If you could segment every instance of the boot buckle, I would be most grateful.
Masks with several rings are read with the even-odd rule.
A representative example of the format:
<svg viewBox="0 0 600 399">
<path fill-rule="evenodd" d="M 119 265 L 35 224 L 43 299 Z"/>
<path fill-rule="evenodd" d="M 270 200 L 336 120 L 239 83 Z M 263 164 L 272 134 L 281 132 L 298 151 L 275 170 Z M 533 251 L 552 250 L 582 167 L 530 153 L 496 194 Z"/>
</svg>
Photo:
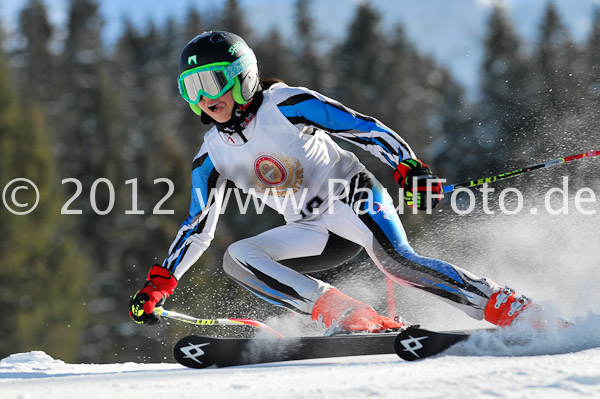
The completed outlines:
<svg viewBox="0 0 600 399">
<path fill-rule="evenodd" d="M 506 287 L 500 291 L 496 297 L 496 302 L 494 306 L 495 309 L 499 309 L 503 304 L 507 302 L 508 298 L 512 296 L 513 295 L 515 291 L 508 287 Z"/>
<path fill-rule="evenodd" d="M 516 313 L 521 311 L 525 306 L 531 302 L 531 299 L 528 298 L 524 296 L 522 296 L 516 300 L 511 304 L 510 309 L 507 313 L 509 317 L 511 317 Z"/>
</svg>

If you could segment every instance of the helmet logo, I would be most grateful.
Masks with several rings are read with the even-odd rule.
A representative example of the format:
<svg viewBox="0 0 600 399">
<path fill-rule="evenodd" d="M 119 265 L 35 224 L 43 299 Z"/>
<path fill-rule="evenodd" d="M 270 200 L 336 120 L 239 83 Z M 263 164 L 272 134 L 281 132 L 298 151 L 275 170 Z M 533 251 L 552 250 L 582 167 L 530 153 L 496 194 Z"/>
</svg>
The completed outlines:
<svg viewBox="0 0 600 399">
<path fill-rule="evenodd" d="M 230 47 L 228 51 L 231 55 L 233 55 L 237 52 L 245 47 L 244 43 L 240 42 L 242 41 L 237 41 L 231 46 Z"/>
<path fill-rule="evenodd" d="M 228 39 L 229 38 L 229 34 L 226 32 L 218 32 L 212 33 L 211 31 L 210 42 L 213 43 L 217 43 L 222 42 Z"/>
<path fill-rule="evenodd" d="M 192 66 L 192 61 L 196 66 L 197 64 L 197 56 L 195 55 L 191 56 L 189 56 L 188 59 L 188 65 Z"/>
</svg>

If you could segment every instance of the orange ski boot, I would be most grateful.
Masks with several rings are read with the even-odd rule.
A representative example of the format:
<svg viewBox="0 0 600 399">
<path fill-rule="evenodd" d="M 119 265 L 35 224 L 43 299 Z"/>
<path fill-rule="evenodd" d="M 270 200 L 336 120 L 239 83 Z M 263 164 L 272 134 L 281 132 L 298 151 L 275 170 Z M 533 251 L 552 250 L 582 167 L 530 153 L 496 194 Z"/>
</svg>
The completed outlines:
<svg viewBox="0 0 600 399">
<path fill-rule="evenodd" d="M 315 302 L 312 313 L 312 319 L 325 324 L 327 328 L 335 327 L 339 330 L 356 332 L 361 331 L 365 331 L 373 333 L 406 328 L 404 324 L 378 314 L 373 308 L 366 304 L 350 297 L 340 292 L 336 288 L 331 288 Z"/>
</svg>

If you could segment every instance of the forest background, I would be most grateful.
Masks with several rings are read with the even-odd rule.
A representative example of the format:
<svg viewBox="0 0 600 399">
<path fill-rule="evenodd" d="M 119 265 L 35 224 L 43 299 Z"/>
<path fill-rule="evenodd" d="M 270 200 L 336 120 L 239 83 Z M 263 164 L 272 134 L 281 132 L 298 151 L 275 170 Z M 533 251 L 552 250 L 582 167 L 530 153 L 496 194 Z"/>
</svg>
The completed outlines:
<svg viewBox="0 0 600 399">
<path fill-rule="evenodd" d="M 237 0 L 228 0 L 223 8 L 202 10 L 190 8 L 185 21 L 168 20 L 163 26 L 138 27 L 125 21 L 125 29 L 111 47 L 102 42 L 103 21 L 94 0 L 71 0 L 65 34 L 59 36 L 42 0 L 30 0 L 21 11 L 15 34 L 1 33 L 0 76 L 0 189 L 16 178 L 26 178 L 38 185 L 40 201 L 35 211 L 18 216 L 0 207 L 0 358 L 16 352 L 39 350 L 66 361 L 90 362 L 157 361 L 170 358 L 171 342 L 191 329 L 176 325 L 145 328 L 130 322 L 126 308 L 131 295 L 141 287 L 151 264 L 162 261 L 188 209 L 191 163 L 207 129 L 178 94 L 176 82 L 179 53 L 188 40 L 205 30 L 228 30 L 243 36 L 258 56 L 262 77 L 279 77 L 289 84 L 309 87 L 376 118 L 400 133 L 439 176 L 453 182 L 491 175 L 543 161 L 598 148 L 600 133 L 600 10 L 594 10 L 593 27 L 584 41 L 574 42 L 553 2 L 548 2 L 534 43 L 524 43 L 502 8 L 494 7 L 487 22 L 478 99 L 470 98 L 448 70 L 423 53 L 407 37 L 401 25 L 383 29 L 380 15 L 367 1 L 358 4 L 344 37 L 332 44 L 317 34 L 310 1 L 296 1 L 293 40 L 275 29 L 259 36 Z M 282 311 L 260 301 L 227 279 L 220 269 L 221 256 L 230 242 L 259 233 L 284 222 L 275 212 L 241 214 L 232 208 L 220 220 L 213 244 L 188 273 L 169 302 L 169 308 L 205 317 L 252 317 L 262 319 Z M 374 287 L 375 296 L 368 299 L 379 310 L 386 309 L 385 279 L 363 255 L 318 277 L 335 282 L 348 276 L 359 282 L 356 296 L 362 296 L 365 286 Z M 425 248 L 442 226 L 460 219 L 444 201 L 432 216 L 406 212 L 402 217 L 414 246 Z M 597 187 L 599 167 L 566 167 L 560 172 L 548 173 L 544 179 L 520 178 L 519 189 L 535 194 L 540 187 L 551 188 L 562 174 L 572 174 L 571 185 Z M 358 154 L 363 162 L 374 172 L 401 205 L 390 168 L 365 154 Z M 452 262 L 452 252 L 470 247 L 467 233 L 443 245 Z M 32 201 L 31 192 L 19 192 L 20 203 Z M 152 212 L 165 196 L 159 208 L 173 213 Z M 174 183 L 172 194 L 167 183 L 156 179 L 167 179 Z M 405 294 L 401 289 L 395 294 L 400 301 Z M 81 193 L 72 179 L 81 182 Z"/>
</svg>

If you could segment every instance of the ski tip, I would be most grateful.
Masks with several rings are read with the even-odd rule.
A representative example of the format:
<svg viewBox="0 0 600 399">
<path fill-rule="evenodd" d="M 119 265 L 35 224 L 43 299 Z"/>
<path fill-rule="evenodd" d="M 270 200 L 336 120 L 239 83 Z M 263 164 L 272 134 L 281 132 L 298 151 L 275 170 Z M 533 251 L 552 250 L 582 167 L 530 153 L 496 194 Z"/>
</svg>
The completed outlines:
<svg viewBox="0 0 600 399">
<path fill-rule="evenodd" d="M 215 365 L 217 360 L 216 355 L 212 349 L 210 339 L 203 337 L 193 335 L 185 337 L 178 341 L 174 347 L 173 351 L 175 359 L 177 362 L 187 367 L 194 368 L 206 368 Z"/>
<path fill-rule="evenodd" d="M 408 327 L 408 328 L 399 333 L 394 342 L 394 349 L 397 355 L 404 360 L 410 361 L 419 360 L 422 358 L 423 354 L 422 352 L 425 347 L 421 341 L 429 339 L 429 335 L 422 335 L 426 331 L 416 327 Z"/>
<path fill-rule="evenodd" d="M 436 332 L 415 327 L 409 327 L 397 336 L 394 342 L 394 349 L 398 356 L 404 360 L 411 361 L 419 360 L 439 354 L 443 352 L 455 344 L 468 338 L 470 334 L 466 333 Z"/>
</svg>

